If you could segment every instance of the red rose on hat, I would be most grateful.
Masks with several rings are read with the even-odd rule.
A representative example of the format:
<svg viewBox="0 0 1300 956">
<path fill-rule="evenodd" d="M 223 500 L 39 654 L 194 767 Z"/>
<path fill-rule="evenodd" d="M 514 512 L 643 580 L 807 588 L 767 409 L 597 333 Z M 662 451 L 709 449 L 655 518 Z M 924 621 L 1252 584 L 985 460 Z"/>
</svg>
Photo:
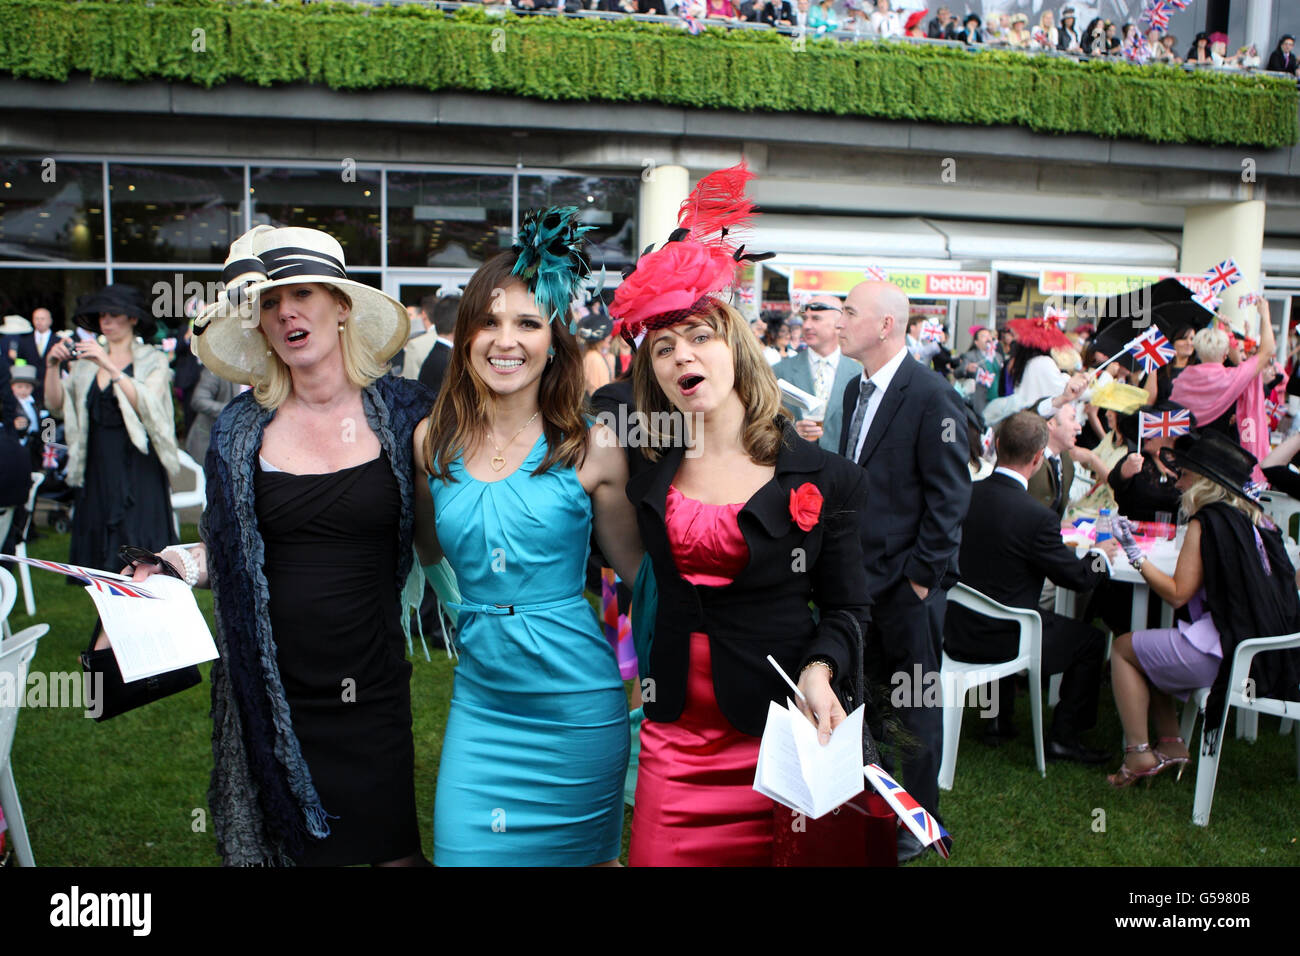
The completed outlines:
<svg viewBox="0 0 1300 956">
<path fill-rule="evenodd" d="M 819 522 L 823 501 L 823 495 L 815 484 L 805 483 L 790 491 L 790 509 L 791 517 L 802 531 L 808 532 Z"/>
</svg>

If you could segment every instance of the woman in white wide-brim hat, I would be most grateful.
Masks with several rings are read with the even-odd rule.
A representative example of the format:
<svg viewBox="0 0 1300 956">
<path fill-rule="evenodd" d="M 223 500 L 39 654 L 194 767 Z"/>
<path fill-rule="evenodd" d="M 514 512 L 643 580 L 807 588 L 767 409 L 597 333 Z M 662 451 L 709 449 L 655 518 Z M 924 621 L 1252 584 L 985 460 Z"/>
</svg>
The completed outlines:
<svg viewBox="0 0 1300 956">
<path fill-rule="evenodd" d="M 204 543 L 164 555 L 194 583 L 213 588 L 221 660 L 213 667 L 214 767 L 210 798 L 221 855 L 230 864 L 416 864 L 423 863 L 415 807 L 408 661 L 402 644 L 409 627 L 401 595 L 412 564 L 412 434 L 432 405 L 432 395 L 420 383 L 387 374 L 387 363 L 408 338 L 409 322 L 404 306 L 377 290 L 348 278 L 340 243 L 317 229 L 257 227 L 235 241 L 226 264 L 224 296 L 197 317 L 194 332 L 197 355 L 216 374 L 252 388 L 229 403 L 213 425 L 206 464 L 208 504 L 201 530 Z"/>
</svg>

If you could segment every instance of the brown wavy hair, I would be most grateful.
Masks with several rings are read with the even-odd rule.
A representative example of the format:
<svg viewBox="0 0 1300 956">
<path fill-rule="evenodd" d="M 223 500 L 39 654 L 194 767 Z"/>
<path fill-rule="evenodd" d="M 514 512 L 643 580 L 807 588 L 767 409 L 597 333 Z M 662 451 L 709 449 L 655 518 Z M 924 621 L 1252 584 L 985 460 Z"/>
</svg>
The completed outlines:
<svg viewBox="0 0 1300 956">
<path fill-rule="evenodd" d="M 730 305 L 714 300 L 705 311 L 691 318 L 700 320 L 725 340 L 731 352 L 734 369 L 734 388 L 746 409 L 742 434 L 742 447 L 756 464 L 774 465 L 782 438 L 782 429 L 777 419 L 783 412 L 776 378 L 746 320 Z M 676 410 L 660 387 L 654 373 L 651 340 L 654 334 L 652 330 L 633 356 L 632 371 L 636 408 L 644 413 L 652 440 L 642 446 L 642 451 L 652 462 L 659 459 L 662 448 L 671 446 L 673 437 L 658 434 L 657 424 L 666 421 Z"/>
<path fill-rule="evenodd" d="M 470 279 L 459 302 L 454 333 L 454 345 L 439 396 L 431 412 L 424 445 L 425 467 L 431 476 L 450 482 L 450 462 L 471 451 L 490 427 L 489 412 L 494 394 L 473 367 L 469 357 L 472 342 L 490 315 L 495 291 L 523 282 L 510 274 L 516 258 L 512 252 L 504 252 L 487 261 Z M 544 369 L 539 382 L 539 403 L 547 449 L 545 457 L 533 474 L 542 474 L 554 465 L 578 468 L 584 459 L 587 439 L 584 397 L 585 383 L 577 343 L 562 321 L 551 322 L 553 356 Z"/>
</svg>

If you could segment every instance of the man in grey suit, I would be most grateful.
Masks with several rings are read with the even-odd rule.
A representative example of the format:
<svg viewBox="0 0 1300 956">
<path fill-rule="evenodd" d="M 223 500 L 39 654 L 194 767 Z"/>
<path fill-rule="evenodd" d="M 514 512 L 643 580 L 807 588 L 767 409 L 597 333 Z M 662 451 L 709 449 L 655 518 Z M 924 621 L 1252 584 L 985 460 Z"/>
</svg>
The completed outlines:
<svg viewBox="0 0 1300 956">
<path fill-rule="evenodd" d="M 799 412 L 786 405 L 795 420 L 795 428 L 804 439 L 815 441 L 829 452 L 838 453 L 843 421 L 843 395 L 847 385 L 862 375 L 861 363 L 842 354 L 836 325 L 841 316 L 841 301 L 833 295 L 817 295 L 810 300 L 803 312 L 803 340 L 808 347 L 796 355 L 784 359 L 772 366 L 776 376 L 826 402 L 825 418 L 821 427 L 811 420 L 799 420 Z"/>
</svg>

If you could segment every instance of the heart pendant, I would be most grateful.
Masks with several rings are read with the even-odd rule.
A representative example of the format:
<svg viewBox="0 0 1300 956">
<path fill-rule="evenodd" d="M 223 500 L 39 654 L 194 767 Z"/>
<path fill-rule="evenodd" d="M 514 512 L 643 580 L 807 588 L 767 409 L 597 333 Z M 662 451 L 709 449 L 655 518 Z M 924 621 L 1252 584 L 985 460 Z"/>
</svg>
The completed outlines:
<svg viewBox="0 0 1300 956">
<path fill-rule="evenodd" d="M 500 455 L 491 457 L 490 464 L 493 470 L 499 472 L 504 468 L 506 461 L 504 457 Z"/>
</svg>

